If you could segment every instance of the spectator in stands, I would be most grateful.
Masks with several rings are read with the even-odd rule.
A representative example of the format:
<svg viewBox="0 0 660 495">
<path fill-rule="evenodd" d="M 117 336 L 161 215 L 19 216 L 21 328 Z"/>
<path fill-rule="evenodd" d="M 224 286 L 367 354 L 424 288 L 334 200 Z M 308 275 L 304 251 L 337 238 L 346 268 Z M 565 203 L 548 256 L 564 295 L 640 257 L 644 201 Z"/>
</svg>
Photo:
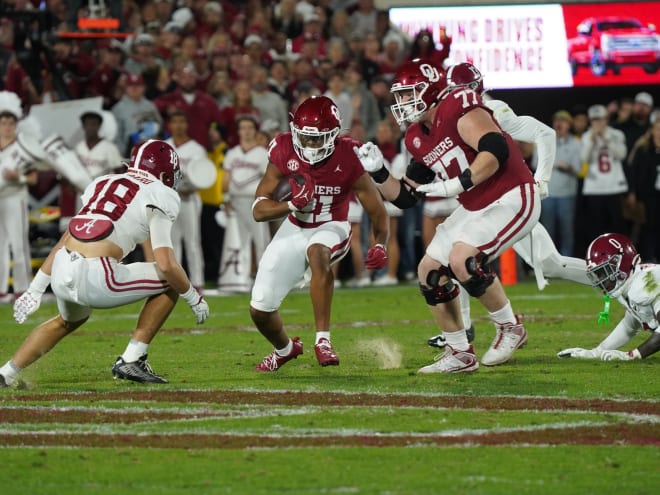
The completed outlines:
<svg viewBox="0 0 660 495">
<path fill-rule="evenodd" d="M 155 99 L 154 102 L 161 114 L 165 114 L 173 108 L 182 109 L 186 115 L 192 115 L 196 116 L 188 122 L 188 135 L 205 148 L 209 146 L 208 137 L 208 130 L 213 122 L 222 122 L 223 118 L 216 102 L 212 97 L 196 89 L 196 74 L 193 66 L 189 63 L 176 71 L 175 80 L 177 87 L 174 91 L 164 94 Z"/>
<path fill-rule="evenodd" d="M 349 15 L 347 11 L 342 9 L 334 10 L 330 19 L 330 24 L 328 30 L 329 39 L 336 38 L 342 39 L 346 44 L 351 37 L 351 28 L 349 20 Z"/>
<path fill-rule="evenodd" d="M 404 49 L 404 40 L 400 35 L 392 31 L 390 31 L 382 40 L 383 50 L 378 59 L 380 76 L 385 78 L 389 83 L 391 81 L 401 65 L 406 55 Z"/>
<path fill-rule="evenodd" d="M 373 139 L 376 133 L 377 126 L 381 119 L 377 101 L 375 97 L 363 80 L 363 71 L 360 69 L 359 62 L 352 62 L 347 67 L 345 73 L 345 84 L 346 90 L 351 96 L 353 107 L 353 119 L 362 123 L 365 127 L 367 140 Z"/>
<path fill-rule="evenodd" d="M 340 115 L 341 129 L 340 133 L 344 134 L 348 133 L 353 122 L 353 109 L 351 97 L 345 90 L 344 77 L 342 72 L 338 70 L 334 70 L 331 74 L 327 81 L 327 89 L 324 95 L 331 99 L 337 107 Z"/>
<path fill-rule="evenodd" d="M 660 261 L 660 208 L 660 118 L 655 113 L 650 130 L 639 140 L 632 158 L 630 176 L 631 180 L 630 191 L 633 197 L 629 200 L 640 202 L 643 206 L 643 220 L 639 240 L 640 254 L 645 261 L 652 262 Z"/>
<path fill-rule="evenodd" d="M 162 66 L 163 62 L 157 55 L 155 48 L 153 36 L 147 33 L 136 35 L 130 46 L 130 55 L 125 61 L 123 67 L 126 72 L 137 75 L 141 74 L 146 70 L 154 66 Z"/>
<path fill-rule="evenodd" d="M 207 93 L 215 99 L 218 106 L 221 111 L 226 108 L 231 106 L 233 103 L 233 96 L 231 82 L 228 71 L 220 70 L 215 72 L 209 83 Z"/>
<path fill-rule="evenodd" d="M 105 43 L 100 46 L 97 52 L 97 59 L 100 63 L 92 75 L 86 93 L 87 96 L 101 96 L 103 99 L 103 108 L 109 109 L 116 103 L 121 96 L 118 90 L 118 83 L 122 73 L 122 66 L 123 50 L 120 44 L 113 40 L 113 42 Z"/>
<path fill-rule="evenodd" d="M 620 130 L 624 133 L 626 140 L 626 146 L 628 151 L 632 150 L 637 140 L 645 134 L 650 127 L 650 115 L 653 110 L 654 102 L 653 98 L 648 92 L 640 92 L 635 95 L 631 113 L 628 119 L 614 126 L 616 128 Z"/>
<path fill-rule="evenodd" d="M 223 28 L 223 9 L 221 3 L 214 1 L 207 1 L 202 9 L 201 14 L 198 18 L 194 31 L 195 36 L 200 42 L 204 46 L 210 37 L 217 31 Z"/>
<path fill-rule="evenodd" d="M 446 35 L 444 28 L 440 28 L 440 33 L 441 39 L 440 41 L 441 45 L 439 49 L 437 48 L 431 32 L 427 29 L 421 30 L 415 37 L 412 43 L 409 58 L 412 60 L 418 58 L 429 61 L 439 67 L 444 67 L 444 62 L 449 56 L 452 39 Z"/>
<path fill-rule="evenodd" d="M 252 68 L 250 82 L 252 93 L 252 103 L 259 113 L 262 122 L 268 119 L 278 122 L 278 129 L 282 132 L 288 131 L 288 103 L 277 93 L 269 89 L 268 84 L 268 72 L 266 68 L 262 66 L 256 65 Z"/>
<path fill-rule="evenodd" d="M 556 151 L 554 169 L 548 185 L 549 197 L 543 198 L 540 220 L 559 249 L 560 253 L 565 256 L 574 256 L 574 235 L 576 196 L 578 189 L 578 175 L 582 167 L 581 158 L 581 142 L 571 134 L 572 117 L 567 110 L 559 110 L 553 116 L 552 121 L 556 136 Z"/>
<path fill-rule="evenodd" d="M 591 126 L 583 135 L 582 140 L 581 159 L 588 164 L 588 172 L 584 180 L 583 191 L 585 202 L 585 215 L 589 220 L 587 227 L 589 237 L 594 238 L 605 232 L 625 232 L 625 228 L 622 211 L 624 194 L 629 190 L 623 166 L 627 151 L 623 132 L 608 126 L 607 111 L 603 105 L 594 105 L 588 108 L 588 115 Z"/>
<path fill-rule="evenodd" d="M 258 66 L 264 67 L 270 63 L 270 58 L 265 48 L 264 39 L 259 35 L 254 33 L 247 36 L 243 44 L 245 53 L 250 59 L 251 67 Z"/>
<path fill-rule="evenodd" d="M 371 33 L 375 34 L 376 32 L 377 11 L 374 5 L 374 0 L 358 0 L 357 5 L 357 9 L 351 13 L 349 22 L 350 24 L 351 32 L 356 33 L 356 32 L 363 33 Z"/>
<path fill-rule="evenodd" d="M 303 29 L 303 16 L 296 11 L 296 0 L 283 0 L 272 3 L 272 12 L 271 23 L 273 28 L 276 32 L 280 32 L 284 34 L 286 39 L 294 39 L 302 33 Z"/>
<path fill-rule="evenodd" d="M 127 74 L 122 81 L 125 89 L 124 94 L 111 110 L 117 122 L 117 133 L 115 141 L 121 156 L 128 157 L 133 146 L 152 138 L 157 138 L 162 129 L 162 118 L 155 104 L 144 96 L 145 88 L 144 78 L 140 75 Z"/>
<path fill-rule="evenodd" d="M 287 63 L 281 60 L 274 60 L 268 70 L 268 86 L 270 90 L 276 93 L 286 101 L 287 105 L 291 103 L 292 94 L 287 89 L 289 82 L 289 71 Z"/>
<path fill-rule="evenodd" d="M 298 36 L 292 40 L 292 51 L 295 53 L 301 53 L 302 47 L 306 40 L 318 40 L 318 52 L 321 56 L 326 54 L 326 41 L 323 37 L 321 18 L 317 12 L 310 12 L 304 16 L 303 32 Z"/>
<path fill-rule="evenodd" d="M 58 72 L 65 84 L 69 94 L 62 99 L 75 98 L 80 98 L 84 96 L 86 91 L 86 82 L 93 72 L 96 64 L 93 58 L 84 52 L 71 40 L 64 38 L 56 38 L 52 45 L 52 49 L 54 66 L 47 68 L 53 72 Z"/>
</svg>

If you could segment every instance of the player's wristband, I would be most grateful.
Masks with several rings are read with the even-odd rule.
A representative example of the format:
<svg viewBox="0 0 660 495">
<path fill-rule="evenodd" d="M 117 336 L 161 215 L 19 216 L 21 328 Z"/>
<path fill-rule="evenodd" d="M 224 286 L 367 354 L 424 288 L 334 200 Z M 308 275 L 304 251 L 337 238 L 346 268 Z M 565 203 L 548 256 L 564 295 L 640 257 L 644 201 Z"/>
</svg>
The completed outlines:
<svg viewBox="0 0 660 495">
<path fill-rule="evenodd" d="M 51 276 L 47 274 L 40 269 L 39 269 L 35 276 L 30 284 L 30 290 L 42 294 L 45 292 L 49 285 L 51 280 Z"/>
<path fill-rule="evenodd" d="M 369 172 L 370 175 L 376 183 L 381 184 L 385 182 L 389 176 L 390 174 L 386 167 L 383 166 L 378 170 L 374 172 Z"/>
</svg>

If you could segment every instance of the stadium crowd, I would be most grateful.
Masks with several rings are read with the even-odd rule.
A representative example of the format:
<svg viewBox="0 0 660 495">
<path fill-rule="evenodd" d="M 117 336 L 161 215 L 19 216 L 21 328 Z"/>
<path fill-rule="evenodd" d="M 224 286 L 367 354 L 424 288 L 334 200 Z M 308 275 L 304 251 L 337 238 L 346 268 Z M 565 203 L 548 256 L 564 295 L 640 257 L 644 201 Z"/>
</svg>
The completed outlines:
<svg viewBox="0 0 660 495">
<path fill-rule="evenodd" d="M 224 216 L 232 207 L 231 191 L 252 195 L 267 165 L 266 152 L 246 154 L 245 140 L 265 150 L 277 133 L 289 131 L 289 114 L 312 95 L 326 95 L 340 109 L 342 133 L 360 141 L 377 142 L 388 164 L 409 162 L 402 141 L 404 130 L 392 116 L 390 84 L 399 66 L 417 57 L 441 67 L 451 63 L 451 37 L 422 30 L 410 38 L 390 22 L 387 11 L 376 10 L 373 0 L 297 0 L 263 1 L 160 0 L 107 2 L 106 13 L 102 2 L 17 0 L 6 4 L 0 15 L 0 89 L 17 94 L 21 101 L 21 115 L 28 115 L 33 105 L 99 96 L 118 124 L 111 157 L 129 157 L 132 147 L 152 138 L 168 139 L 172 136 L 171 122 L 177 118 L 187 127 L 182 133 L 204 149 L 218 170 L 215 185 L 191 193 L 199 196 L 200 249 L 203 254 L 203 277 L 208 287 L 216 287 L 221 269 Z M 557 156 L 549 186 L 549 197 L 543 200 L 541 219 L 562 255 L 583 258 L 588 242 L 603 232 L 617 232 L 630 236 L 645 261 L 660 260 L 660 218 L 653 214 L 660 204 L 660 120 L 652 95 L 642 92 L 603 105 L 557 110 L 549 123 L 556 132 Z M 424 204 L 403 212 L 392 235 L 398 242 L 401 256 L 392 256 L 389 262 L 398 264 L 368 275 L 355 272 L 347 262 L 340 276 L 348 286 L 385 285 L 416 278 L 416 266 L 423 253 L 422 232 Z M 56 203 L 64 216 L 72 214 L 72 184 L 47 172 L 39 172 L 36 184 L 29 184 L 30 195 L 40 200 L 54 187 L 62 188 Z M 123 36 L 101 38 L 88 31 L 88 37 L 77 38 L 66 35 L 80 32 L 77 19 L 96 16 L 117 16 Z M 354 256 L 362 260 L 368 247 L 369 225 L 364 214 L 360 221 L 362 242 L 353 243 Z M 102 139 L 87 127 L 98 127 L 99 120 L 87 115 L 81 121 L 88 149 Z M 520 144 L 529 166 L 535 168 L 535 150 Z M 255 139 L 242 135 L 241 123 L 250 128 L 249 121 L 258 127 Z M 0 295 L 7 303 L 14 299 L 0 279 Z M 201 275 L 189 273 L 194 285 L 201 289 Z M 109 169 L 120 167 L 118 158 L 110 158 Z M 224 169 L 231 170 L 232 182 L 225 179 Z M 259 253 L 265 244 L 262 238 L 255 247 Z M 102 171 L 89 171 L 94 178 Z M 0 263 L 10 263 L 4 255 Z"/>
</svg>

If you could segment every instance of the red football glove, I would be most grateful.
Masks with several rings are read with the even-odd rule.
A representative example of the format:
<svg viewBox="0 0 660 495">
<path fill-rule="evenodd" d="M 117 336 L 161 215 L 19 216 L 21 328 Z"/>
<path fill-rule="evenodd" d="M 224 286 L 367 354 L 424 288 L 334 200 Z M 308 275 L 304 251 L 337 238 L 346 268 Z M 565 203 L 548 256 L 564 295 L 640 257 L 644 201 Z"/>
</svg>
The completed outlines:
<svg viewBox="0 0 660 495">
<path fill-rule="evenodd" d="M 368 250 L 365 265 L 368 270 L 384 268 L 387 264 L 388 260 L 387 252 L 385 248 L 382 244 L 376 244 Z"/>
<path fill-rule="evenodd" d="M 302 184 L 300 184 L 293 178 L 289 178 L 293 197 L 289 202 L 296 210 L 301 211 L 312 201 L 315 188 L 315 182 L 308 173 L 302 173 L 304 180 Z"/>
</svg>

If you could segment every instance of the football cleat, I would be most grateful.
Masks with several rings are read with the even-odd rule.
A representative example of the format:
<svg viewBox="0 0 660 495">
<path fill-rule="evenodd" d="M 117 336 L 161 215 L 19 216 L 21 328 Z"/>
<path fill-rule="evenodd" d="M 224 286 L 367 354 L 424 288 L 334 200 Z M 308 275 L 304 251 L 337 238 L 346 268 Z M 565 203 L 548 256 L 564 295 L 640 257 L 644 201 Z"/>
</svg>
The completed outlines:
<svg viewBox="0 0 660 495">
<path fill-rule="evenodd" d="M 427 342 L 429 346 L 439 348 L 444 348 L 446 344 L 445 338 L 442 333 L 430 338 L 429 338 Z M 466 331 L 467 338 L 469 343 L 473 343 L 475 336 L 475 329 L 472 324 Z"/>
<path fill-rule="evenodd" d="M 471 344 L 466 351 L 459 351 L 454 349 L 449 345 L 445 345 L 445 352 L 436 357 L 435 362 L 418 370 L 418 374 L 448 373 L 471 372 L 475 371 L 479 368 L 479 364 Z"/>
<path fill-rule="evenodd" d="M 483 356 L 481 360 L 482 365 L 493 366 L 505 363 L 511 358 L 515 350 L 524 346 L 527 342 L 527 332 L 524 326 L 520 322 L 518 315 L 516 324 L 496 325 L 496 335 L 489 349 Z"/>
<path fill-rule="evenodd" d="M 303 353 L 303 345 L 297 336 L 292 339 L 293 346 L 291 352 L 285 356 L 280 356 L 275 350 L 263 359 L 261 363 L 255 367 L 255 371 L 262 372 L 271 372 L 276 371 L 287 362 L 296 358 Z"/>
<path fill-rule="evenodd" d="M 334 366 L 339 365 L 339 359 L 335 352 L 333 347 L 330 341 L 325 338 L 321 338 L 315 345 L 315 353 L 318 361 L 321 366 L 328 366 L 332 365 Z"/>
<path fill-rule="evenodd" d="M 120 355 L 112 368 L 112 374 L 115 379 L 124 379 L 144 383 L 170 383 L 166 379 L 155 374 L 152 369 L 147 360 L 147 354 L 145 354 L 136 361 L 132 362 L 125 362 L 123 358 Z"/>
<path fill-rule="evenodd" d="M 9 386 L 6 382 L 6 381 L 3 375 L 0 375 L 0 388 L 5 388 Z"/>
</svg>

